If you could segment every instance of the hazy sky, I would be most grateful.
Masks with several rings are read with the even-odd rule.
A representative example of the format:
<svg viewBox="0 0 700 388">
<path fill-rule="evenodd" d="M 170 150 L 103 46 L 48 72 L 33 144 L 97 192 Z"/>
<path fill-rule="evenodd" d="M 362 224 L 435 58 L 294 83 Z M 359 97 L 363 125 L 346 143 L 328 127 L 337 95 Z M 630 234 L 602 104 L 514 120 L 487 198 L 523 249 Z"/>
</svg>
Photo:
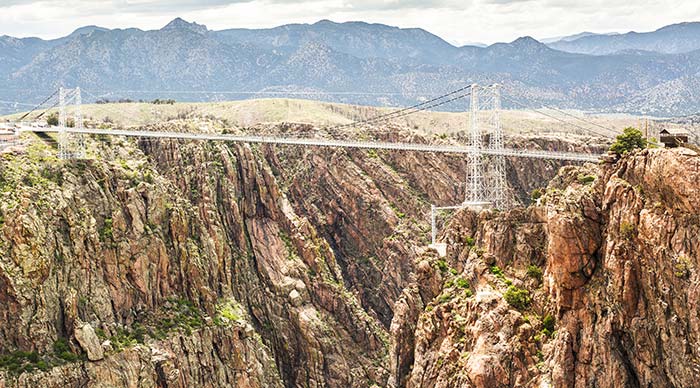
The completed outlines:
<svg viewBox="0 0 700 388">
<path fill-rule="evenodd" d="M 34 36 L 53 38 L 68 34 L 78 27 L 93 24 L 110 28 L 136 27 L 143 29 L 158 29 L 177 16 L 206 25 L 210 29 L 271 27 L 289 23 L 312 23 L 321 19 L 328 19 L 339 22 L 359 20 L 405 27 L 421 27 L 454 43 L 511 41 L 518 37 L 528 35 L 540 38 L 572 34 L 584 31 L 605 32 L 650 31 L 665 25 L 685 21 L 700 21 L 700 1 L 696 0 L 321 0 L 305 1 L 281 0 L 0 0 L 0 33 L 19 37 Z"/>
</svg>

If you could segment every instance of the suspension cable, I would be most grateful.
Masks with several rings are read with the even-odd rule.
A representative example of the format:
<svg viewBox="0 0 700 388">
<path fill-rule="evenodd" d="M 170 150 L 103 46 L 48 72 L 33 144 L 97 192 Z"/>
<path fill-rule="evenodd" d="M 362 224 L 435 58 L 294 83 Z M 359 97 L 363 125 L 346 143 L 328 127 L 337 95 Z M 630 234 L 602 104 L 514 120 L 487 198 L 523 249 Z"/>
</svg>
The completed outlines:
<svg viewBox="0 0 700 388">
<path fill-rule="evenodd" d="M 596 131 L 565 120 L 558 117 L 541 111 L 533 108 L 510 97 L 503 95 L 502 97 L 507 100 L 512 102 L 526 109 L 534 112 L 548 117 L 558 121 L 572 126 L 582 130 L 588 132 L 604 137 L 608 138 L 611 136 L 608 134 L 604 134 Z M 609 128 L 604 128 L 608 130 L 615 132 L 615 131 Z"/>
<path fill-rule="evenodd" d="M 53 94 L 52 94 L 39 104 L 37 105 L 28 112 L 18 119 L 17 121 L 21 121 L 23 120 L 41 106 L 47 102 L 56 95 L 59 91 L 60 90 L 55 90 Z"/>
</svg>

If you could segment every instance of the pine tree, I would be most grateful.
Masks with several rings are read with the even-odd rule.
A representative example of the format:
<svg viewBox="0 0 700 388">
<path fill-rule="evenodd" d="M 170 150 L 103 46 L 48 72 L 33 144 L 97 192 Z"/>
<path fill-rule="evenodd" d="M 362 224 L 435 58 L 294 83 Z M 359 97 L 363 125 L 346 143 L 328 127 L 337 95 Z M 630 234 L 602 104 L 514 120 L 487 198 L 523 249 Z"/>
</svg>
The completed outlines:
<svg viewBox="0 0 700 388">
<path fill-rule="evenodd" d="M 623 130 L 623 133 L 617 136 L 616 141 L 610 148 L 610 150 L 618 155 L 626 154 L 636 149 L 641 149 L 646 148 L 647 142 L 640 130 L 632 127 L 628 127 Z"/>
</svg>

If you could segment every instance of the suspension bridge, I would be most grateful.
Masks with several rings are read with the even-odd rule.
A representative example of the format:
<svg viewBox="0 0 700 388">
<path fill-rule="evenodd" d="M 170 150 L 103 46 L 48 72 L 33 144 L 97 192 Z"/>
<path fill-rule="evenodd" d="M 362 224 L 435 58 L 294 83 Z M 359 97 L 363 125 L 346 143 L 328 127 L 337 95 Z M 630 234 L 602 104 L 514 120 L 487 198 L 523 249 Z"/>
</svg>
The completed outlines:
<svg viewBox="0 0 700 388">
<path fill-rule="evenodd" d="M 431 246 L 444 256 L 446 247 L 436 242 L 436 214 L 440 211 L 460 209 L 466 207 L 479 210 L 493 207 L 501 209 L 506 207 L 506 157 L 543 159 L 576 162 L 598 162 L 602 155 L 583 153 L 505 148 L 500 117 L 502 98 L 500 85 L 482 86 L 475 84 L 457 89 L 420 103 L 365 119 L 324 129 L 325 135 L 310 138 L 285 135 L 258 135 L 155 131 L 131 129 L 103 128 L 85 128 L 81 110 L 82 100 L 81 89 L 59 89 L 12 124 L 17 139 L 22 132 L 47 133 L 57 133 L 58 155 L 60 159 L 80 159 L 86 156 L 84 135 L 105 135 L 152 139 L 166 139 L 306 146 L 409 151 L 420 152 L 463 154 L 468 158 L 464 202 L 453 206 L 431 207 L 432 242 Z M 374 125 L 432 109 L 467 97 L 470 101 L 470 120 L 468 141 L 467 145 L 375 141 L 337 138 L 340 130 L 366 125 Z M 608 137 L 615 131 L 560 110 L 556 111 L 588 124 L 584 126 L 535 109 L 529 108 L 539 113 L 595 135 Z M 47 126 L 38 120 L 55 107 L 58 111 L 58 126 Z M 54 103 L 32 119 L 30 115 L 48 105 Z M 516 105 L 525 105 L 510 97 L 504 97 Z M 592 125 L 609 132 L 604 134 L 592 128 Z M 490 159 L 488 164 L 484 163 L 486 156 Z M 488 134 L 488 142 L 483 140 Z"/>
</svg>

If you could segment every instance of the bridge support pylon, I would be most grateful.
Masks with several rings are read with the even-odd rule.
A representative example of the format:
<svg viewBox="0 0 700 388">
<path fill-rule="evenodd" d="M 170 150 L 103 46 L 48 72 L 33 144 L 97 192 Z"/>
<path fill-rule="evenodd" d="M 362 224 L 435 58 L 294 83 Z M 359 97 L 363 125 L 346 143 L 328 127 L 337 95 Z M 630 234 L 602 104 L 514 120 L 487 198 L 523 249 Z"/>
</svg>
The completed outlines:
<svg viewBox="0 0 700 388">
<path fill-rule="evenodd" d="M 491 207 L 491 203 L 488 199 L 488 193 L 484 171 L 483 156 L 483 143 L 479 117 L 479 100 L 481 87 L 474 83 L 471 88 L 470 111 L 470 129 L 469 144 L 470 150 L 468 154 L 468 172 L 466 178 L 465 200 L 462 206 L 478 210 L 482 210 Z"/>
<path fill-rule="evenodd" d="M 465 200 L 461 205 L 453 206 L 437 207 L 431 204 L 431 243 L 428 247 L 436 250 L 441 258 L 447 254 L 447 244 L 443 242 L 437 242 L 437 224 L 436 219 L 439 211 L 448 211 L 458 210 L 466 207 L 476 211 L 492 208 L 503 209 L 507 208 L 506 193 L 506 163 L 504 153 L 504 147 L 503 132 L 500 119 L 501 103 L 500 85 L 496 84 L 486 87 L 473 84 L 471 88 L 470 121 L 470 129 L 468 159 L 468 170 L 466 176 Z M 488 154 L 490 154 L 488 168 L 488 173 L 485 173 L 484 154 L 485 149 L 483 139 L 484 132 L 489 133 Z M 480 102 L 483 95 L 486 109 L 481 109 Z M 482 133 L 482 126 L 487 130 Z"/>
<path fill-rule="evenodd" d="M 80 159 L 85 157 L 85 148 L 83 134 L 70 132 L 69 128 L 73 128 L 79 130 L 83 130 L 83 119 L 81 111 L 81 93 L 80 88 L 68 89 L 61 87 L 59 90 L 59 116 L 58 139 L 58 157 L 61 159 Z M 67 105 L 72 104 L 72 115 L 67 115 Z"/>
<path fill-rule="evenodd" d="M 498 83 L 489 87 L 493 100 L 488 123 L 490 127 L 489 148 L 493 152 L 490 160 L 487 185 L 489 193 L 489 199 L 495 208 L 504 210 L 507 206 L 506 189 L 507 185 L 506 176 L 506 161 L 505 157 L 501 152 L 504 148 L 504 137 L 500 119 L 501 103 L 501 87 Z"/>
</svg>

